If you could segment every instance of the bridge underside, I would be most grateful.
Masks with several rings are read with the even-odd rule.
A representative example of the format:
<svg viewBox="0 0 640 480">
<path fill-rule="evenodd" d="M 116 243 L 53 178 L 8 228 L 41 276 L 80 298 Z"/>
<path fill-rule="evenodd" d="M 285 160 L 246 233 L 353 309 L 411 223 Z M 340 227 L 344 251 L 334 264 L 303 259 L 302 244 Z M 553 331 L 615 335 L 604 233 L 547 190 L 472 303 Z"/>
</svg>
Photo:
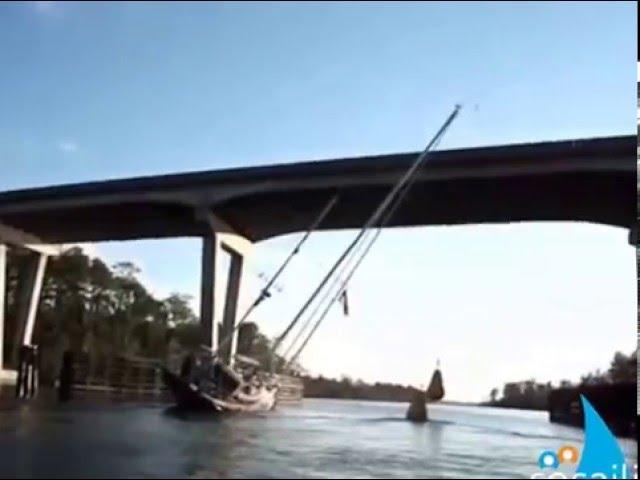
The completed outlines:
<svg viewBox="0 0 640 480">
<path fill-rule="evenodd" d="M 326 230 L 359 227 L 414 159 L 417 153 L 388 155 L 131 179 L 0 193 L 0 221 L 32 233 L 50 243 L 81 242 L 188 236 L 207 237 L 211 227 L 197 212 L 203 210 L 211 212 L 234 232 L 254 242 L 283 234 L 305 230 L 334 192 L 340 193 L 341 200 L 320 228 Z M 419 175 L 408 198 L 392 220 L 391 226 L 436 225 L 528 221 L 585 221 L 629 228 L 636 223 L 636 137 L 629 136 L 443 151 L 434 153 Z"/>
</svg>

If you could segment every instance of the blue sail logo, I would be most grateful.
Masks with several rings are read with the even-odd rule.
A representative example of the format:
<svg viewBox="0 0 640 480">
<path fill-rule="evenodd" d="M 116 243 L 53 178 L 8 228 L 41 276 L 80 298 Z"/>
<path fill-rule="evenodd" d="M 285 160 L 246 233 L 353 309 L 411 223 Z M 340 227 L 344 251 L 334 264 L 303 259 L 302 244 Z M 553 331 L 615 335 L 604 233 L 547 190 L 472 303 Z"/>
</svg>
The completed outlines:
<svg viewBox="0 0 640 480">
<path fill-rule="evenodd" d="M 558 469 L 561 464 L 578 464 L 575 475 L 571 478 L 627 479 L 634 478 L 632 469 L 626 463 L 624 454 L 616 438 L 591 404 L 585 397 L 581 396 L 585 425 L 585 433 L 584 446 L 578 463 L 579 452 L 575 447 L 567 446 L 560 448 L 557 452 L 549 450 L 542 452 L 538 459 L 538 464 L 541 470 Z M 554 472 L 550 478 L 568 478 L 560 472 Z M 538 473 L 532 478 L 541 478 Z"/>
<path fill-rule="evenodd" d="M 623 451 L 616 439 L 604 421 L 585 397 L 581 395 L 581 399 L 585 421 L 585 442 L 578 470 L 579 473 L 586 475 L 586 478 L 615 478 L 611 476 L 599 476 L 603 473 L 618 474 L 614 477 L 623 479 L 630 478 Z"/>
</svg>

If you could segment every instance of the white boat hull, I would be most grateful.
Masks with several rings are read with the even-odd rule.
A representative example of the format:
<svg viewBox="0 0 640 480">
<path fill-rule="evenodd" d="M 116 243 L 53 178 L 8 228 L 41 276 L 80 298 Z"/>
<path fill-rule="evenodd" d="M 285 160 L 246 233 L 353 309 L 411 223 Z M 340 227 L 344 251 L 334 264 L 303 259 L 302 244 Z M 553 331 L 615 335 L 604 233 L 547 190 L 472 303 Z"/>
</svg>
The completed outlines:
<svg viewBox="0 0 640 480">
<path fill-rule="evenodd" d="M 163 375 L 165 383 L 173 395 L 176 402 L 177 407 L 187 410 L 206 410 L 216 412 L 254 412 L 267 411 L 275 409 L 278 386 L 257 388 L 254 394 L 245 394 L 240 392 L 234 393 L 223 399 L 214 397 L 202 391 L 195 385 L 185 380 L 167 369 L 163 369 Z"/>
</svg>

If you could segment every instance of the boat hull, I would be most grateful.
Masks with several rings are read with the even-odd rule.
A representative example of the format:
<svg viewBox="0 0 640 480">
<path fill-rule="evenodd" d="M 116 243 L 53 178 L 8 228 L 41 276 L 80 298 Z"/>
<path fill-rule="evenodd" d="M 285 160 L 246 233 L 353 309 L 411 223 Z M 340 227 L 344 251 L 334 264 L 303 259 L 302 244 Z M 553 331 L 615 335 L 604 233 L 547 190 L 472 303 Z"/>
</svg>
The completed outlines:
<svg viewBox="0 0 640 480">
<path fill-rule="evenodd" d="M 177 407 L 182 410 L 197 411 L 203 411 L 215 413 L 230 412 L 256 412 L 272 410 L 275 406 L 276 402 L 277 388 L 268 390 L 264 388 L 254 395 L 247 395 L 239 394 L 233 395 L 226 399 L 216 398 L 207 394 L 199 389 L 193 384 L 188 382 L 179 376 L 164 367 L 162 371 L 164 381 L 174 398 Z"/>
<path fill-rule="evenodd" d="M 173 397 L 178 408 L 187 410 L 206 411 L 212 411 L 217 412 L 221 411 L 217 406 L 205 397 L 193 386 L 177 375 L 163 367 L 162 372 L 163 380 Z"/>
</svg>

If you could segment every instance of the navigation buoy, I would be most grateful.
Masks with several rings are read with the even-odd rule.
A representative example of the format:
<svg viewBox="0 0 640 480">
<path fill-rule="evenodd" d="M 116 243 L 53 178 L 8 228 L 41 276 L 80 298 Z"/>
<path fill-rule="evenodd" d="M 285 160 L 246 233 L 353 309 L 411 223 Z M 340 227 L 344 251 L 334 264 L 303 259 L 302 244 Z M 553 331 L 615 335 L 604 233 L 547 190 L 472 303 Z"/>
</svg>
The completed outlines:
<svg viewBox="0 0 640 480">
<path fill-rule="evenodd" d="M 412 395 L 411 402 L 408 410 L 406 416 L 407 420 L 414 422 L 418 422 L 423 423 L 428 421 L 428 418 L 426 404 L 426 396 L 424 392 L 417 390 L 415 390 Z"/>
<path fill-rule="evenodd" d="M 439 362 L 433 374 L 429 385 L 425 391 L 417 390 L 413 392 L 409 408 L 407 411 L 406 418 L 413 422 L 419 422 L 423 423 L 428 421 L 427 406 L 427 402 L 434 402 L 442 400 L 445 394 L 442 375 L 439 366 Z"/>
</svg>

